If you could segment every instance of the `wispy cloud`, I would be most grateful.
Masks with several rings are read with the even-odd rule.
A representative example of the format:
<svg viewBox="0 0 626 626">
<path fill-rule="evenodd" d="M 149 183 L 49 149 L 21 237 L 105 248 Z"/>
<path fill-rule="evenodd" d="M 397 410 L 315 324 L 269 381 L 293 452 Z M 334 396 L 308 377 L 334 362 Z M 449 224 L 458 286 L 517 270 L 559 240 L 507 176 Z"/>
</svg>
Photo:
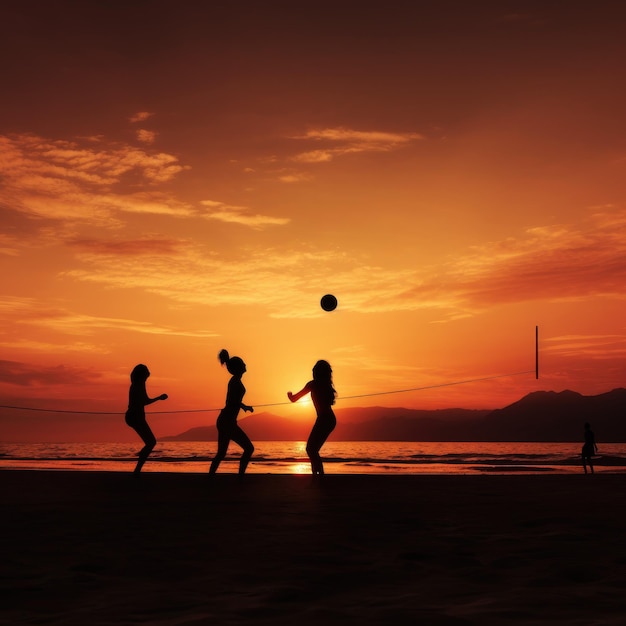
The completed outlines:
<svg viewBox="0 0 626 626">
<path fill-rule="evenodd" d="M 261 229 L 268 226 L 284 225 L 290 222 L 289 218 L 276 217 L 258 214 L 250 214 L 248 207 L 229 205 L 218 201 L 204 200 L 199 203 L 207 208 L 203 216 L 207 219 L 215 220 L 223 222 L 237 224 L 256 229 Z"/>
<path fill-rule="evenodd" d="M 544 346 L 542 350 L 550 353 L 568 357 L 574 356 L 579 357 L 583 356 L 596 360 L 606 360 L 623 359 L 626 355 L 626 334 L 614 334 L 604 335 L 601 334 L 597 335 L 570 335 L 549 337 L 543 340 Z"/>
<path fill-rule="evenodd" d="M 41 328 L 68 336 L 84 336 L 97 335 L 103 331 L 121 331 L 151 335 L 159 335 L 200 338 L 206 338 L 218 336 L 214 331 L 203 329 L 193 329 L 162 325 L 132 319 L 90 315 L 72 312 L 61 307 L 57 308 L 42 306 L 41 302 L 34 299 L 2 298 L 0 302 L 0 322 L 11 327 L 26 326 Z M 30 339 L 28 345 L 16 339 L 14 333 L 5 335 L 0 331 L 0 346 L 33 349 L 41 346 L 36 340 Z M 83 350 L 86 344 L 79 342 L 74 345 L 65 341 L 62 350 Z M 54 344 L 45 344 L 49 347 Z M 59 349 L 57 344 L 55 350 Z"/>
<path fill-rule="evenodd" d="M 171 195 L 156 191 L 145 191 L 143 192 L 113 194 L 100 198 L 101 206 L 113 212 L 161 215 L 168 215 L 174 217 L 191 217 L 197 214 L 197 211 L 188 203 L 182 201 Z"/>
<path fill-rule="evenodd" d="M 297 138 L 304 139 L 325 140 L 335 142 L 346 142 L 364 145 L 381 146 L 390 146 L 402 144 L 419 139 L 423 139 L 422 135 L 413 132 L 405 133 L 395 133 L 376 131 L 359 131 L 342 127 L 336 128 L 312 129 L 308 131 L 303 135 Z"/>
<path fill-rule="evenodd" d="M 168 182 L 185 169 L 175 156 L 164 153 L 153 153 L 123 144 L 113 144 L 87 139 L 72 141 L 47 139 L 33 135 L 0 136 L 0 169 L 3 173 L 3 185 L 0 194 L 0 201 L 16 211 L 40 218 L 89 222 L 101 225 L 116 225 L 115 213 L 123 211 L 180 215 L 190 215 L 191 209 L 183 203 L 156 191 L 124 192 L 122 182 L 132 176 L 148 187 Z"/>
<path fill-rule="evenodd" d="M 48 317 L 35 322 L 50 329 L 70 335 L 91 335 L 101 331 L 116 330 L 153 335 L 161 335 L 200 338 L 216 337 L 220 335 L 212 331 L 183 329 L 167 326 L 162 326 L 130 319 L 101 317 L 79 314 L 66 313 Z"/>
<path fill-rule="evenodd" d="M 308 317 L 320 314 L 317 299 L 330 288 L 338 295 L 342 309 L 366 313 L 426 309 L 439 310 L 443 320 L 473 315 L 497 305 L 532 301 L 537 299 L 568 300 L 602 296 L 624 298 L 623 287 L 626 279 L 626 228 L 615 229 L 615 223 L 626 223 L 626 213 L 594 213 L 585 224 L 530 228 L 517 239 L 509 239 L 474 248 L 442 265 L 419 268 L 391 268 L 375 264 L 364 257 L 356 258 L 342 251 L 311 248 L 289 249 L 251 249 L 241 260 L 227 260 L 206 251 L 204 247 L 189 240 L 180 246 L 171 241 L 137 242 L 98 245 L 95 241 L 83 244 L 77 255 L 85 268 L 66 272 L 65 276 L 81 281 L 98 282 L 112 286 L 140 288 L 178 302 L 209 305 L 246 305 L 265 306 L 273 317 Z M 158 253 L 141 256 L 145 246 L 148 251 L 153 245 Z"/>
<path fill-rule="evenodd" d="M 150 144 L 154 143 L 155 139 L 156 139 L 157 135 L 156 131 L 153 131 L 145 129 L 139 129 L 136 133 L 137 138 L 141 143 Z"/>
<path fill-rule="evenodd" d="M 135 171 L 148 181 L 161 182 L 170 180 L 185 168 L 179 164 L 177 157 L 164 153 L 150 153 L 129 145 L 121 144 L 94 143 L 83 140 L 50 140 L 34 135 L 0 136 L 3 173 L 18 180 L 26 174 L 33 176 L 56 178 L 63 180 L 75 180 L 96 185 L 111 185 L 120 181 L 122 176 Z"/>
<path fill-rule="evenodd" d="M 319 147 L 303 151 L 292 157 L 293 160 L 304 163 L 319 163 L 331 161 L 337 157 L 355 153 L 370 152 L 388 152 L 399 149 L 415 141 L 423 139 L 422 135 L 414 132 L 398 133 L 375 131 L 360 131 L 342 127 L 334 128 L 312 129 L 301 135 L 293 137 L 294 139 L 320 145 Z"/>
<path fill-rule="evenodd" d="M 297 183 L 311 180 L 311 175 L 306 173 L 298 172 L 292 172 L 278 175 L 278 181 L 289 184 Z"/>
<path fill-rule="evenodd" d="M 582 224 L 559 224 L 528 229 L 520 239 L 510 239 L 476 248 L 455 267 L 453 274 L 464 296 L 473 302 L 485 304 L 542 299 L 573 299 L 604 295 L 624 298 L 623 287 L 626 282 L 626 210 L 593 212 Z"/>
<path fill-rule="evenodd" d="M 109 354 L 113 351 L 104 344 L 91 343 L 83 341 L 73 341 L 69 342 L 65 341 L 62 346 L 51 341 L 44 341 L 33 339 L 28 339 L 21 337 L 16 338 L 0 339 L 0 347 L 5 349 L 18 350 L 22 353 L 27 352 L 43 354 L 54 354 L 59 355 L 60 353 L 91 354 L 97 353 L 101 355 L 105 354 Z"/>
<path fill-rule="evenodd" d="M 54 366 L 43 366 L 14 361 L 0 360 L 0 383 L 24 387 L 37 386 L 53 386 L 64 385 L 73 386 L 94 381 L 102 377 L 99 373 L 92 370 L 62 365 Z"/>
<path fill-rule="evenodd" d="M 102 246 L 78 252 L 78 259 L 84 268 L 64 272 L 63 276 L 77 280 L 104 284 L 111 287 L 141 289 L 179 303 L 204 305 L 213 307 L 223 305 L 267 307 L 269 316 L 278 317 L 312 317 L 320 314 L 319 294 L 327 292 L 329 271 L 331 271 L 333 288 L 341 295 L 343 307 L 364 311 L 387 310 L 397 294 L 415 283 L 415 273 L 411 270 L 389 270 L 367 264 L 340 251 L 312 249 L 250 249 L 241 259 L 227 259 L 206 250 L 205 246 L 190 241 L 170 255 L 121 255 Z"/>
<path fill-rule="evenodd" d="M 560 224 L 530 228 L 517 238 L 510 238 L 475 247 L 440 267 L 427 270 L 416 284 L 404 293 L 397 292 L 390 302 L 390 307 L 411 308 L 421 302 L 453 312 L 453 316 L 470 315 L 495 305 L 543 300 L 581 300 L 592 297 L 626 298 L 622 287 L 626 282 L 626 210 L 593 212 L 581 224 Z"/>
<path fill-rule="evenodd" d="M 103 240 L 80 238 L 71 239 L 67 243 L 68 246 L 76 248 L 84 252 L 95 254 L 129 256 L 152 255 L 170 255 L 176 253 L 184 242 L 178 240 L 155 237 L 151 238 L 146 237 L 134 240 Z"/>
<path fill-rule="evenodd" d="M 140 111 L 130 117 L 129 120 L 131 123 L 135 123 L 142 122 L 148 119 L 154 115 L 154 113 L 145 111 Z"/>
</svg>

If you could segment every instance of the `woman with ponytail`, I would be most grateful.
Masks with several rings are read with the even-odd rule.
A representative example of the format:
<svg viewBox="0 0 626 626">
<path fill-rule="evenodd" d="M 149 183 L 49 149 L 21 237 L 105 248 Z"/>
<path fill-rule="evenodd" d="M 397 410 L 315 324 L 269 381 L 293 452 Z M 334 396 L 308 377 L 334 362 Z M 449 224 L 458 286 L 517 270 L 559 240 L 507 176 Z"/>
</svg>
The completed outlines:
<svg viewBox="0 0 626 626">
<path fill-rule="evenodd" d="M 331 406 L 335 403 L 336 392 L 332 379 L 332 370 L 330 364 L 324 360 L 319 360 L 313 368 L 313 380 L 309 381 L 302 390 L 295 394 L 288 392 L 288 397 L 291 402 L 295 402 L 305 395 L 311 392 L 311 398 L 317 414 L 317 418 L 307 442 L 306 450 L 311 462 L 313 477 L 324 475 L 323 463 L 319 451 L 336 425 L 336 418 Z"/>
<path fill-rule="evenodd" d="M 243 360 L 236 356 L 230 357 L 227 350 L 222 349 L 218 356 L 220 363 L 225 366 L 232 376 L 228 384 L 225 406 L 221 411 L 217 419 L 218 441 L 218 447 L 216 455 L 211 464 L 209 474 L 215 474 L 219 465 L 226 455 L 230 441 L 237 443 L 243 450 L 240 461 L 239 474 L 243 476 L 254 450 L 254 446 L 248 437 L 238 424 L 237 419 L 240 409 L 245 411 L 254 412 L 253 407 L 246 405 L 242 401 L 246 391 L 241 379 L 246 370 L 246 366 Z"/>
</svg>

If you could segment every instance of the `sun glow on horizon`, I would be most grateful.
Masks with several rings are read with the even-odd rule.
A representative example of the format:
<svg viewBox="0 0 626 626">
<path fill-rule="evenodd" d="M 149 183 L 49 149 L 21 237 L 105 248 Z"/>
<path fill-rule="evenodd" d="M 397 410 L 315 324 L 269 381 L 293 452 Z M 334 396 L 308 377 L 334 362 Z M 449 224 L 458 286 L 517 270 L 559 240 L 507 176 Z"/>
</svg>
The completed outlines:
<svg viewBox="0 0 626 626">
<path fill-rule="evenodd" d="M 293 403 L 293 406 L 297 407 L 297 408 L 309 411 L 313 408 L 313 404 L 309 393 L 298 400 L 297 402 Z"/>
</svg>

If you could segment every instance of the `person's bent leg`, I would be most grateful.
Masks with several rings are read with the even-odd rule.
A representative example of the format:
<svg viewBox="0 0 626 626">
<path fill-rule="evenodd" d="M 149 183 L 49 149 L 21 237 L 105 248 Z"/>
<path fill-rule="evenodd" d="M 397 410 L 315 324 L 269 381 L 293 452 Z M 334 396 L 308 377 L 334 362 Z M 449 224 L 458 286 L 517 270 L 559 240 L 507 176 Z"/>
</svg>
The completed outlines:
<svg viewBox="0 0 626 626">
<path fill-rule="evenodd" d="M 307 441 L 306 451 L 311 463 L 313 476 L 317 474 L 322 475 L 324 474 L 324 469 L 322 459 L 319 453 L 321 448 L 332 431 L 332 429 L 322 428 L 317 424 L 315 424 Z"/>
<path fill-rule="evenodd" d="M 144 443 L 144 448 L 139 452 L 137 464 L 134 470 L 134 473 L 140 473 L 145 462 L 157 443 L 156 439 L 146 421 L 134 427 L 136 431 L 142 439 Z"/>
<path fill-rule="evenodd" d="M 239 472 L 240 475 L 244 475 L 255 448 L 251 441 L 244 431 L 238 426 L 230 438 L 243 449 L 242 455 L 240 459 Z"/>
<path fill-rule="evenodd" d="M 218 446 L 216 454 L 212 462 L 209 470 L 209 474 L 215 474 L 221 462 L 225 457 L 227 452 L 230 440 L 230 435 L 218 429 Z"/>
</svg>

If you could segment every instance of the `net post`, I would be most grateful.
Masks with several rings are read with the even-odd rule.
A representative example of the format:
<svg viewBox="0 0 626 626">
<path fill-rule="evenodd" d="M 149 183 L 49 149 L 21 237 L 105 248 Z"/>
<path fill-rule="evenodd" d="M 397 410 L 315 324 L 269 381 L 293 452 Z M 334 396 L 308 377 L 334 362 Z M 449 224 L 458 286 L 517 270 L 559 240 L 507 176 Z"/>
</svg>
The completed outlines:
<svg viewBox="0 0 626 626">
<path fill-rule="evenodd" d="M 536 324 L 535 331 L 535 373 L 536 379 L 539 379 L 539 349 L 538 345 L 539 337 L 539 328 Z"/>
</svg>

